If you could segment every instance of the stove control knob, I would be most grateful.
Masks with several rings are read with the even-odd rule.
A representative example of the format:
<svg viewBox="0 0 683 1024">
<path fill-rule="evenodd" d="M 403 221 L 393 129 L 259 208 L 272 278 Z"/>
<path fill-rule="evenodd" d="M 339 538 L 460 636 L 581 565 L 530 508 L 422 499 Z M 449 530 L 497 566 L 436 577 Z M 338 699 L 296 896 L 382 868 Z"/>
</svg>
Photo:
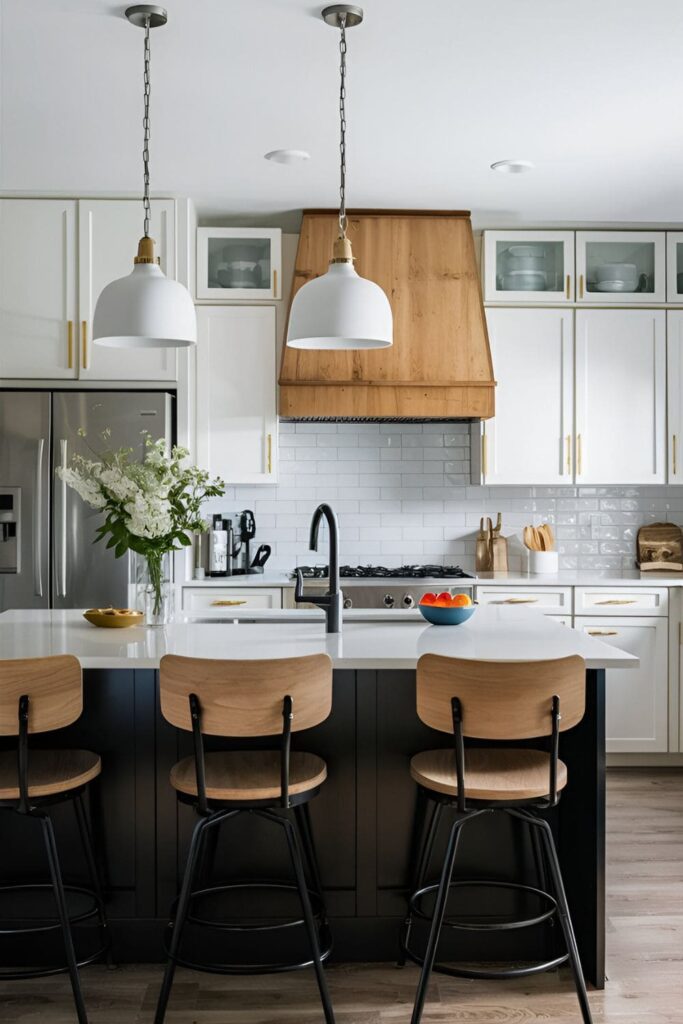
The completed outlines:
<svg viewBox="0 0 683 1024">
<path fill-rule="evenodd" d="M 343 601 L 343 607 L 344 609 L 348 609 L 352 608 L 353 604 L 352 600 L 350 597 L 346 597 Z"/>
<path fill-rule="evenodd" d="M 412 609 L 415 605 L 415 601 L 412 595 L 407 593 L 403 596 L 402 601 L 403 607 L 407 609 Z"/>
<path fill-rule="evenodd" d="M 393 608 L 395 604 L 395 597 L 391 594 L 386 594 L 383 599 L 383 603 L 386 608 Z"/>
</svg>

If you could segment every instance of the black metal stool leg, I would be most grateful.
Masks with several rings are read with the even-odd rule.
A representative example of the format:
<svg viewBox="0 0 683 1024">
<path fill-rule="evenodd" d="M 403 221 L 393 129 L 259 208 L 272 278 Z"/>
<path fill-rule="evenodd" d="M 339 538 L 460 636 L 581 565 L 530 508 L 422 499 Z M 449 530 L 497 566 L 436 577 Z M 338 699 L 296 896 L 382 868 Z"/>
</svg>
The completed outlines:
<svg viewBox="0 0 683 1024">
<path fill-rule="evenodd" d="M 82 994 L 79 974 L 63 884 L 57 848 L 51 820 L 48 815 L 40 815 L 41 823 L 56 904 L 62 932 L 69 975 L 79 1024 L 88 1024 L 88 1020 Z"/>
<path fill-rule="evenodd" d="M 214 873 L 217 848 L 220 837 L 220 827 L 208 829 L 204 835 L 201 853 L 201 859 L 200 876 L 202 880 L 202 885 L 209 887 Z"/>
<path fill-rule="evenodd" d="M 111 949 L 111 936 L 105 911 L 103 894 L 99 874 L 94 856 L 92 836 L 83 801 L 82 794 L 78 793 L 73 800 L 78 828 L 92 888 L 97 901 L 102 944 L 105 952 L 105 961 L 110 968 L 114 967 Z"/>
<path fill-rule="evenodd" d="M 321 877 L 314 840 L 310 816 L 310 811 L 308 803 L 295 806 L 294 812 L 305 857 L 314 889 L 319 894 L 324 908 L 324 900 Z"/>
<path fill-rule="evenodd" d="M 418 854 L 414 868 L 414 873 L 411 879 L 411 890 L 409 897 L 416 891 L 424 885 L 443 808 L 443 804 L 434 801 L 432 813 L 424 840 L 420 849 L 416 850 Z M 412 913 L 409 909 L 403 928 L 403 932 L 400 942 L 400 949 L 397 966 L 404 967 L 407 960 L 406 948 L 409 942 L 413 922 Z M 426 816 L 429 801 L 426 792 L 422 791 L 424 799 L 424 812 Z"/>
<path fill-rule="evenodd" d="M 184 925 L 189 911 L 194 877 L 199 863 L 203 834 L 207 826 L 208 819 L 201 819 L 195 827 L 193 833 L 175 918 L 172 924 L 172 933 L 167 962 L 155 1013 L 154 1024 L 163 1024 L 175 973 L 177 955 Z"/>
<path fill-rule="evenodd" d="M 452 826 L 435 902 L 433 916 L 428 941 L 411 1019 L 411 1024 L 419 1024 L 422 1016 L 427 989 L 435 959 L 448 897 L 450 884 L 461 830 L 466 819 L 457 819 Z"/>
<path fill-rule="evenodd" d="M 558 859 L 551 828 L 544 819 L 534 819 L 537 823 L 544 845 L 557 901 L 560 922 L 566 943 L 575 984 L 578 999 L 584 1024 L 592 1024 L 592 1018 L 580 957 L 570 914 Z"/>
<path fill-rule="evenodd" d="M 299 833 L 296 820 L 281 819 L 284 826 L 302 906 L 306 928 L 310 942 L 318 986 L 323 1007 L 326 1024 L 335 1024 L 335 1019 L 332 1007 L 323 964 L 321 958 L 320 948 L 315 920 L 313 914 L 303 866 Z"/>
</svg>

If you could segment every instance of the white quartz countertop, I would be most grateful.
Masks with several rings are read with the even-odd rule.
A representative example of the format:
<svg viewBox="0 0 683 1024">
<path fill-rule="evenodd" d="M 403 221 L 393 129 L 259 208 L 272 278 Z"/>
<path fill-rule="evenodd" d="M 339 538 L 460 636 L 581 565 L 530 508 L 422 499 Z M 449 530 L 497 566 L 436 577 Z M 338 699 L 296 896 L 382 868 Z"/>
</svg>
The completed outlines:
<svg viewBox="0 0 683 1024">
<path fill-rule="evenodd" d="M 525 571 L 494 572 L 474 574 L 472 579 L 432 579 L 393 578 L 384 581 L 393 585 L 424 586 L 442 589 L 471 585 L 484 586 L 507 584 L 513 586 L 648 586 L 683 587 L 683 572 L 643 572 L 632 570 L 563 570 L 550 574 L 532 574 Z M 292 587 L 296 584 L 287 573 L 270 573 L 183 581 L 182 587 L 237 587 L 243 589 L 257 587 Z M 342 589 L 360 585 L 382 585 L 383 579 L 368 579 L 349 578 L 340 580 Z M 306 580 L 305 585 L 321 581 Z"/>
<path fill-rule="evenodd" d="M 79 610 L 11 610 L 0 615 L 0 657 L 10 659 L 70 653 L 78 657 L 84 668 L 133 669 L 157 668 L 161 657 L 167 653 L 210 658 L 281 658 L 328 652 L 336 669 L 414 669 L 421 654 L 432 653 L 478 660 L 512 661 L 543 660 L 577 654 L 585 658 L 587 668 L 626 668 L 638 665 L 638 659 L 612 646 L 555 622 L 526 608 L 481 606 L 467 623 L 453 627 L 440 627 L 394 617 L 388 622 L 346 622 L 341 635 L 326 635 L 323 622 L 293 622 L 288 619 L 249 624 L 217 619 L 211 621 L 181 620 L 165 627 L 138 627 L 127 629 L 101 629 L 87 623 Z"/>
</svg>

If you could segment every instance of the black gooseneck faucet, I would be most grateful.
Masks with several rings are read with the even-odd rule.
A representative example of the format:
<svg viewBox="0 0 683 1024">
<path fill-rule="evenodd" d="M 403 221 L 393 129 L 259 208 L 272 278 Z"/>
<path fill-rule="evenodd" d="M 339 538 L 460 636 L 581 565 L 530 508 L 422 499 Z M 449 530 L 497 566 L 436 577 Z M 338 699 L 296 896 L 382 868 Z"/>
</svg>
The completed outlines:
<svg viewBox="0 0 683 1024">
<path fill-rule="evenodd" d="M 329 535 L 329 591 L 325 594 L 305 594 L 303 576 L 301 569 L 296 570 L 295 602 L 300 603 L 305 602 L 314 604 L 326 612 L 326 633 L 341 633 L 342 615 L 342 593 L 340 587 L 339 562 L 339 529 L 337 517 L 330 505 L 323 503 L 316 508 L 311 522 L 310 531 L 309 548 L 314 551 L 318 551 L 318 536 L 320 523 L 323 517 L 327 520 Z"/>
</svg>

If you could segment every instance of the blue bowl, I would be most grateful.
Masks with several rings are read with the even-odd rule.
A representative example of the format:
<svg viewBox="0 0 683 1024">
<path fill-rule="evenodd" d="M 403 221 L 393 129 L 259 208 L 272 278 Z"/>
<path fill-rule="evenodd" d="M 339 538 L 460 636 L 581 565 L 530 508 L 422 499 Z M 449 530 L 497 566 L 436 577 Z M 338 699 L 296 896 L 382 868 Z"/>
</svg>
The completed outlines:
<svg viewBox="0 0 683 1024">
<path fill-rule="evenodd" d="M 420 604 L 418 607 L 423 617 L 432 624 L 439 625 L 458 625 L 468 620 L 474 613 L 477 605 L 447 608 Z"/>
</svg>

